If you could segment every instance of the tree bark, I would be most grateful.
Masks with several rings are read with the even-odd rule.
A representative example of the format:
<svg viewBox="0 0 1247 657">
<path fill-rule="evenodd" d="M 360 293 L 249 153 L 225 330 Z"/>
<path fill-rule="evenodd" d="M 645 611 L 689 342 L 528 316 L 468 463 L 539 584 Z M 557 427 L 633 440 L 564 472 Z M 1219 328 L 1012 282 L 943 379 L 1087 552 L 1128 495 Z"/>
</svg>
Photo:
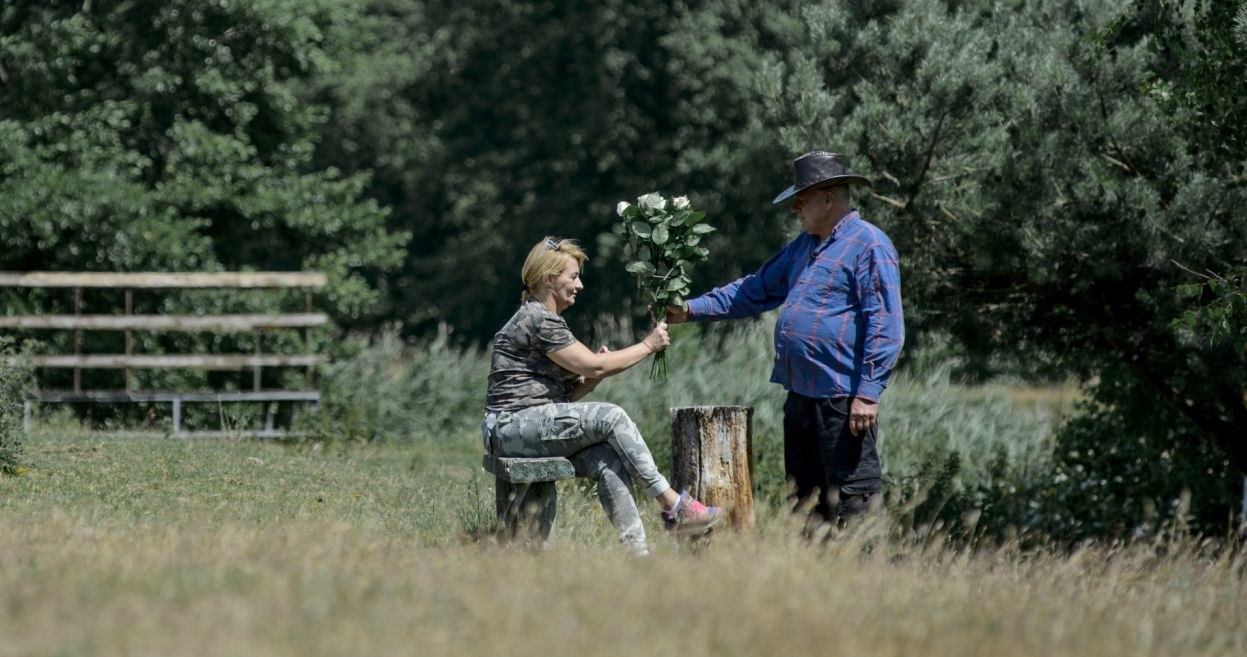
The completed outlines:
<svg viewBox="0 0 1247 657">
<path fill-rule="evenodd" d="M 754 526 L 752 427 L 753 407 L 731 406 L 697 406 L 671 409 L 673 465 L 673 485 L 678 489 L 686 490 L 706 505 L 724 507 L 728 513 L 728 521 L 736 530 L 752 530 Z"/>
</svg>

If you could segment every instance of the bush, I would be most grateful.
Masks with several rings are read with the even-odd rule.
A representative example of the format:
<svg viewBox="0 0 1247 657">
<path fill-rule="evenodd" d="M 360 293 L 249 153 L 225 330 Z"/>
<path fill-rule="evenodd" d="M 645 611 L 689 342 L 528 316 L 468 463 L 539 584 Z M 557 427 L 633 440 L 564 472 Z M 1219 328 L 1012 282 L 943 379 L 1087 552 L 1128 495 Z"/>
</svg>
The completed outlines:
<svg viewBox="0 0 1247 657">
<path fill-rule="evenodd" d="M 417 440 L 459 438 L 478 434 L 484 406 L 485 385 L 489 365 L 488 356 L 476 348 L 454 346 L 449 331 L 444 328 L 429 341 L 403 342 L 396 329 L 384 331 L 376 340 L 352 339 L 338 345 L 341 352 L 327 369 L 322 380 L 323 407 L 308 428 L 315 439 L 335 441 Z"/>
<path fill-rule="evenodd" d="M 1053 483 L 1045 493 L 1043 529 L 1061 536 L 1146 536 L 1161 530 L 1163 525 L 1174 524 L 1202 534 L 1223 535 L 1232 531 L 1243 479 L 1223 453 L 1200 435 L 1197 427 L 1174 407 L 1122 372 L 1107 370 L 1090 390 L 1091 398 L 1079 405 L 1079 413 L 1056 434 Z M 1169 413 L 1156 413 L 1156 408 L 1170 408 Z"/>
<path fill-rule="evenodd" d="M 982 514 L 981 525 L 999 529 L 1034 522 L 1035 511 L 1028 504 L 1034 489 L 1049 480 L 1055 412 L 1042 407 L 1020 408 L 1002 388 L 967 388 L 951 382 L 952 362 L 943 361 L 896 373 L 885 399 L 881 417 L 881 447 L 891 504 L 908 508 L 906 520 L 915 524 L 956 523 L 967 514 Z M 428 342 L 404 343 L 391 331 L 370 344 L 353 342 L 354 354 L 333 365 L 324 380 L 325 401 L 316 432 L 324 439 L 478 440 L 489 362 L 488 352 L 454 345 L 445 330 Z M 673 327 L 670 382 L 662 384 L 648 380 L 648 362 L 605 381 L 589 399 L 617 403 L 636 421 L 663 472 L 671 469 L 670 408 L 694 405 L 752 405 L 756 495 L 766 503 L 781 504 L 786 492 L 782 455 L 782 408 L 785 392 L 770 382 L 772 317 L 753 321 Z M 620 348 L 636 340 L 634 329 L 626 322 L 599 326 L 585 343 Z"/>
<path fill-rule="evenodd" d="M 887 502 L 905 526 L 919 532 L 939 527 L 962 537 L 1032 535 L 1038 540 L 1150 534 L 1175 521 L 1205 532 L 1223 532 L 1232 515 L 1240 481 L 1222 456 L 1194 437 L 1193 428 L 1175 414 L 1171 425 L 1158 426 L 1136 407 L 1157 403 L 1122 379 L 1106 375 L 1064 425 L 1057 404 L 1015 401 L 1019 396 L 1003 386 L 963 386 L 955 383 L 956 361 L 913 358 L 895 374 L 882 403 L 880 425 Z M 445 329 L 428 341 L 403 342 L 393 330 L 370 342 L 352 340 L 323 380 L 324 404 L 311 433 L 321 440 L 478 440 L 489 366 L 488 351 L 456 345 Z M 782 459 L 782 388 L 770 383 L 772 318 L 764 317 L 753 321 L 673 327 L 670 382 L 650 382 L 647 362 L 604 382 L 589 399 L 617 403 L 636 421 L 663 472 L 671 471 L 670 408 L 694 405 L 752 405 L 755 493 L 764 504 L 781 505 L 787 492 Z M 587 345 L 617 348 L 635 341 L 637 332 L 626 322 L 599 325 Z"/>
<path fill-rule="evenodd" d="M 9 364 L 8 360 L 16 355 L 9 342 L 0 342 L 0 474 L 13 474 L 18 472 L 23 445 L 22 440 L 23 431 L 22 418 L 24 400 L 32 385 L 31 368 L 20 358 L 16 364 Z"/>
</svg>

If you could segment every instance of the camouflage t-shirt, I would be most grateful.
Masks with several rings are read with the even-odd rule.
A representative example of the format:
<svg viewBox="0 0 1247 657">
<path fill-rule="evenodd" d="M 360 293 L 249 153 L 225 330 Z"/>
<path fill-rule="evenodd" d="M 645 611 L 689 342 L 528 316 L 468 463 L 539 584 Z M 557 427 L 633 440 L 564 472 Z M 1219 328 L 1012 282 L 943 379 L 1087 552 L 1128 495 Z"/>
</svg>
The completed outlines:
<svg viewBox="0 0 1247 657">
<path fill-rule="evenodd" d="M 514 411 L 551 402 L 566 402 L 579 377 L 553 362 L 546 354 L 563 348 L 575 342 L 565 320 L 536 301 L 529 301 L 524 303 L 494 338 L 486 402 L 486 411 Z"/>
</svg>

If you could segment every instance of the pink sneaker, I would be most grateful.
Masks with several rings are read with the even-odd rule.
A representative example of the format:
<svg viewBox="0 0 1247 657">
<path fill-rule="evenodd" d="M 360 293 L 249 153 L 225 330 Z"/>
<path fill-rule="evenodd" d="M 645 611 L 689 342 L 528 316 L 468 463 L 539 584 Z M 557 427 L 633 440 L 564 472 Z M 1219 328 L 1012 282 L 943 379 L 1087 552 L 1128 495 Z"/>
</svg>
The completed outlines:
<svg viewBox="0 0 1247 657">
<path fill-rule="evenodd" d="M 669 510 L 662 511 L 662 517 L 665 529 L 676 534 L 704 534 L 725 517 L 726 513 L 719 507 L 708 507 L 689 495 L 686 491 L 682 491 L 676 504 Z"/>
</svg>

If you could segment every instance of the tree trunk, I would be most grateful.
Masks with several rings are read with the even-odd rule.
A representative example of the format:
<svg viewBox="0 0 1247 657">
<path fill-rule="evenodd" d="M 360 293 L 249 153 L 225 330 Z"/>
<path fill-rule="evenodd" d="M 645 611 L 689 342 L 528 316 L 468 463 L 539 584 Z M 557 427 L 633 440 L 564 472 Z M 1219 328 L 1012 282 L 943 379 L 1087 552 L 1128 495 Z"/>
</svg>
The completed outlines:
<svg viewBox="0 0 1247 657">
<path fill-rule="evenodd" d="M 732 406 L 696 406 L 671 409 L 673 465 L 673 485 L 688 492 L 706 505 L 725 507 L 730 525 L 739 530 L 752 530 L 754 526 L 752 459 L 752 407 Z"/>
</svg>

